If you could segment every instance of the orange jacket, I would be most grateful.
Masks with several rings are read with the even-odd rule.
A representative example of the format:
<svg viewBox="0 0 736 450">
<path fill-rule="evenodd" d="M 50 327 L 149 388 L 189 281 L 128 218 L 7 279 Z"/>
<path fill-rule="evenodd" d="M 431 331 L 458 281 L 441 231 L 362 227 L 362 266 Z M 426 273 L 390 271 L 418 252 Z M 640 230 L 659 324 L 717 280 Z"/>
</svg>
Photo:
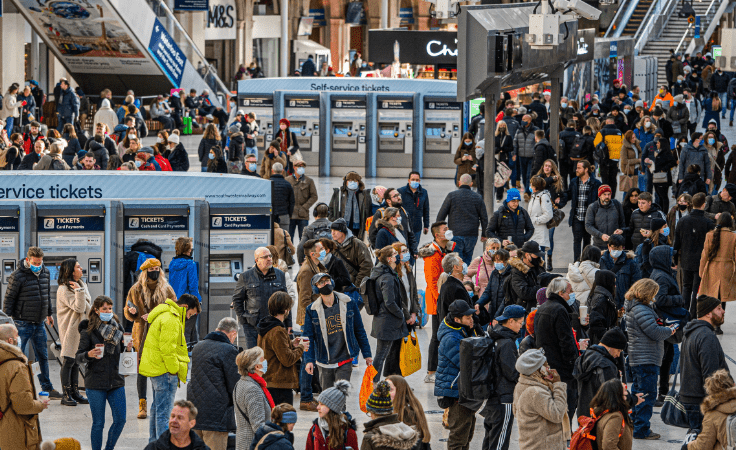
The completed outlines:
<svg viewBox="0 0 736 450">
<path fill-rule="evenodd" d="M 450 252 L 444 250 L 434 241 L 424 246 L 418 251 L 418 255 L 424 259 L 424 269 L 425 279 L 427 286 L 425 295 L 426 313 L 430 315 L 437 315 L 437 303 L 438 293 L 437 284 L 439 277 L 443 271 L 441 263 L 445 255 Z M 450 253 L 455 247 L 455 242 L 450 241 L 451 246 Z"/>
<path fill-rule="evenodd" d="M 668 103 L 670 108 L 671 107 L 673 106 L 673 102 L 674 100 L 672 95 L 668 92 L 666 92 L 666 94 L 663 98 L 659 93 L 653 100 L 650 108 L 650 112 L 653 111 L 656 106 L 656 100 L 662 100 L 662 103 Z"/>
</svg>

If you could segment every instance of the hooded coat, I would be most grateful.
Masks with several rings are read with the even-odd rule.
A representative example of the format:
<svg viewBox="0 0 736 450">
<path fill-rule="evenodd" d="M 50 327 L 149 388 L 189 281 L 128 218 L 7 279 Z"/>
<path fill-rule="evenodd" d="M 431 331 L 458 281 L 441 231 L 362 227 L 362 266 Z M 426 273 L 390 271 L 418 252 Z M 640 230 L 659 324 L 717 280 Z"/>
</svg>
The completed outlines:
<svg viewBox="0 0 736 450">
<path fill-rule="evenodd" d="M 401 242 L 409 247 L 407 243 L 403 233 L 404 227 L 400 224 L 394 226 L 388 221 L 379 218 L 376 223 L 377 232 L 375 242 L 375 249 L 381 249 L 396 242 Z M 401 235 L 401 240 L 397 237 Z"/>
<path fill-rule="evenodd" d="M 294 436 L 292 432 L 283 429 L 276 424 L 267 421 L 267 422 L 260 426 L 253 437 L 250 450 L 293 450 Z"/>
<path fill-rule="evenodd" d="M 173 300 L 167 299 L 165 303 L 157 306 L 149 313 L 147 321 L 150 325 L 144 346 L 139 369 L 141 375 L 151 378 L 168 373 L 172 374 L 176 373 L 181 382 L 186 382 L 189 358 L 184 331 L 186 316 L 186 308 L 178 306 Z"/>
<path fill-rule="evenodd" d="M 678 172 L 678 180 L 684 180 L 686 171 L 690 165 L 695 164 L 701 168 L 701 176 L 704 180 L 709 179 L 712 172 L 709 153 L 702 141 L 697 148 L 690 144 L 686 145 L 680 154 L 680 158 Z"/>
<path fill-rule="evenodd" d="M 577 416 L 590 416 L 590 403 L 604 382 L 619 378 L 619 371 L 616 361 L 606 348 L 600 345 L 591 345 L 577 360 L 574 368 L 573 375 L 577 382 L 578 393 Z"/>
<path fill-rule="evenodd" d="M 707 233 L 701 256 L 699 268 L 699 273 L 701 277 L 701 281 L 699 295 L 706 295 L 717 298 L 724 302 L 736 300 L 736 235 L 729 230 L 719 229 Z M 708 251 L 712 245 L 713 237 L 715 232 L 720 232 L 720 245 L 715 257 L 712 261 L 708 261 L 707 257 Z"/>
<path fill-rule="evenodd" d="M 103 99 L 100 107 L 95 114 L 94 119 L 95 128 L 98 123 L 102 123 L 106 125 L 108 133 L 112 133 L 115 128 L 119 123 L 117 115 L 112 108 L 109 99 Z M 79 102 L 77 98 L 77 111 L 79 107 Z M 68 96 L 64 93 L 64 97 Z M 62 113 L 62 117 L 66 117 Z"/>
<path fill-rule="evenodd" d="M 187 153 L 182 143 L 179 143 L 171 152 L 168 157 L 172 170 L 172 171 L 176 171 L 185 172 L 189 170 L 189 158 Z"/>
<path fill-rule="evenodd" d="M 598 344 L 603 335 L 617 324 L 618 316 L 618 309 L 611 291 L 602 285 L 597 285 L 593 293 L 589 302 L 589 337 L 591 340 L 591 344 Z M 615 287 L 615 277 L 612 282 Z"/>
<path fill-rule="evenodd" d="M 592 287 L 595 280 L 595 273 L 599 270 L 600 264 L 590 261 L 579 261 L 568 265 L 567 279 L 569 280 L 577 301 L 582 305 L 588 305 Z"/>
<path fill-rule="evenodd" d="M 652 268 L 652 271 L 649 277 L 659 285 L 659 290 L 655 297 L 656 310 L 664 310 L 672 308 L 687 307 L 682 297 L 674 272 L 671 268 L 673 264 L 673 252 L 672 248 L 666 245 L 661 245 L 652 249 L 649 255 L 649 261 Z"/>
<path fill-rule="evenodd" d="M 573 369 L 579 354 L 572 328 L 571 316 L 573 312 L 572 308 L 563 298 L 556 294 L 551 294 L 546 302 L 538 308 L 534 320 L 534 327 L 536 342 L 536 348 L 543 348 L 550 367 L 557 370 L 562 380 L 567 383 L 573 379 Z"/>
<path fill-rule="evenodd" d="M 614 261 L 609 250 L 606 250 L 601 258 L 600 265 L 600 269 L 612 271 L 616 274 L 616 288 L 615 299 L 617 308 L 624 308 L 625 300 L 625 294 L 634 283 L 642 278 L 641 271 L 635 260 L 635 253 L 625 251 Z"/>
<path fill-rule="evenodd" d="M 109 152 L 103 145 L 92 139 L 88 150 L 93 152 L 95 157 L 95 164 L 99 166 L 102 169 L 106 171 L 109 160 Z"/>
<path fill-rule="evenodd" d="M 551 388 L 537 379 L 526 375 L 521 375 L 514 391 L 513 414 L 518 424 L 519 438 L 519 448 L 526 450 L 563 450 L 567 448 L 566 442 L 570 439 L 569 428 L 565 429 L 564 422 L 569 424 L 567 400 L 566 383 L 560 381 L 553 384 Z"/>
<path fill-rule="evenodd" d="M 715 333 L 714 327 L 708 322 L 704 320 L 692 320 L 684 327 L 684 338 L 681 348 L 681 360 L 680 364 L 682 377 L 682 381 L 680 389 L 680 400 L 686 404 L 700 404 L 706 396 L 704 385 L 705 379 L 719 369 L 729 370 L 721 344 Z"/>
<path fill-rule="evenodd" d="M 415 427 L 411 427 L 399 421 L 397 413 L 392 415 L 378 417 L 364 424 L 365 428 L 364 435 L 361 445 L 360 450 L 411 450 L 420 439 L 420 435 Z"/>
<path fill-rule="evenodd" d="M 80 337 L 78 327 L 81 322 L 86 319 L 92 305 L 92 300 L 86 284 L 80 279 L 77 283 L 81 289 L 76 291 L 70 289 L 63 285 L 59 286 L 57 290 L 56 302 L 57 322 L 59 337 L 61 344 L 61 357 L 75 358 L 79 344 Z"/>
<path fill-rule="evenodd" d="M 727 424 L 729 416 L 736 413 L 736 386 L 709 396 L 704 399 L 701 405 L 701 411 L 704 415 L 702 422 L 702 430 L 698 435 L 696 440 L 687 444 L 687 450 L 721 450 L 727 447 L 729 442 L 728 437 L 728 429 Z"/>
<path fill-rule="evenodd" d="M 464 326 L 458 324 L 447 316 L 440 324 L 437 334 L 437 337 L 440 342 L 438 350 L 438 362 L 434 392 L 435 397 L 448 397 L 454 399 L 459 399 L 459 392 L 458 381 L 460 369 L 460 342 L 465 338 L 470 337 L 475 335 L 474 330 L 471 330 Z"/>
<path fill-rule="evenodd" d="M 528 204 L 528 212 L 534 231 L 530 239 L 536 242 L 542 247 L 546 248 L 550 246 L 549 232 L 546 226 L 547 222 L 552 221 L 554 211 L 550 193 L 546 190 L 533 193 Z"/>
<path fill-rule="evenodd" d="M 26 449 L 37 450 L 42 440 L 38 414 L 44 410 L 42 401 L 36 399 L 36 392 L 31 369 L 27 359 L 18 347 L 4 341 L 0 341 L 0 409 L 5 414 L 0 423 L 0 447 L 10 449 Z"/>
<path fill-rule="evenodd" d="M 299 385 L 299 378 L 300 362 L 304 351 L 302 346 L 297 346 L 290 340 L 284 323 L 273 316 L 269 315 L 258 322 L 258 346 L 264 350 L 264 356 L 268 363 L 268 370 L 263 376 L 269 388 L 288 389 L 297 389 Z"/>
</svg>

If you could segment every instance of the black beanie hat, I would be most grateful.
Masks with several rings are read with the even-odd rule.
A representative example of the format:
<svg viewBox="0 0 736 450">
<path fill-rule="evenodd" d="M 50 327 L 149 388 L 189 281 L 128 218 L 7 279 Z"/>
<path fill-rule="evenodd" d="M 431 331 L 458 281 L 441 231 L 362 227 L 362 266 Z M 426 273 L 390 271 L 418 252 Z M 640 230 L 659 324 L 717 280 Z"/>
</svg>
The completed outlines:
<svg viewBox="0 0 736 450">
<path fill-rule="evenodd" d="M 600 343 L 608 347 L 620 350 L 624 350 L 627 344 L 627 339 L 624 333 L 619 327 L 615 327 L 606 332 L 601 339 Z"/>
<path fill-rule="evenodd" d="M 720 305 L 721 305 L 721 301 L 713 297 L 702 295 L 697 298 L 697 318 L 700 318 L 706 315 L 712 311 Z"/>
</svg>

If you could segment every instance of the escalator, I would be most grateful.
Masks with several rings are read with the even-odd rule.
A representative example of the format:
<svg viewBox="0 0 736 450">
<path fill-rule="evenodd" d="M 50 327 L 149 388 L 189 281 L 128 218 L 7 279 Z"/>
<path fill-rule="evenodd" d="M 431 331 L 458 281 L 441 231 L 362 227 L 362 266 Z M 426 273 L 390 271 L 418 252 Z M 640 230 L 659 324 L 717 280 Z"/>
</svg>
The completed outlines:
<svg viewBox="0 0 736 450">
<path fill-rule="evenodd" d="M 210 70 L 202 51 L 198 49 L 168 7 L 160 0 L 10 0 L 69 73 L 85 92 L 96 93 L 107 88 L 118 94 L 134 89 L 137 96 L 157 95 L 174 88 L 210 90 L 212 102 L 218 106 L 228 95 L 227 89 L 214 71 Z"/>
<path fill-rule="evenodd" d="M 636 7 L 630 17 L 626 25 L 621 33 L 621 36 L 634 36 L 641 25 L 652 3 L 652 0 L 639 0 Z"/>
</svg>

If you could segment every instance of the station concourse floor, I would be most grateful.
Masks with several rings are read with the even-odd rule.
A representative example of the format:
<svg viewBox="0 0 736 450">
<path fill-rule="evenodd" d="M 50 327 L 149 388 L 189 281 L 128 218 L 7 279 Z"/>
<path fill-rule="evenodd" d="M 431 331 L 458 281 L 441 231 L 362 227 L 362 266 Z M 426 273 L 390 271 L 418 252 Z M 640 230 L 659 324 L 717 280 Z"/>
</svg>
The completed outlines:
<svg viewBox="0 0 736 450">
<path fill-rule="evenodd" d="M 41 429 L 45 440 L 71 436 L 81 441 L 83 449 L 90 449 L 91 414 L 88 406 L 65 407 L 52 400 L 50 407 L 40 415 Z M 442 425 L 442 409 L 438 406 L 433 391 L 434 385 L 422 382 L 426 372 L 426 358 L 431 329 L 431 325 L 417 331 L 422 354 L 422 369 L 407 378 L 415 393 L 424 407 L 432 436 L 431 445 L 436 450 L 444 449 L 449 432 Z M 116 448 L 122 450 L 144 449 L 148 439 L 148 420 L 137 420 L 138 403 L 135 377 L 126 377 L 127 422 Z M 634 450 L 679 449 L 685 436 L 686 430 L 664 425 L 660 419 L 661 408 L 654 408 L 651 430 L 662 435 L 661 440 L 651 441 L 634 440 Z M 555 236 L 554 266 L 557 272 L 566 273 L 568 264 L 572 262 L 572 231 L 567 225 L 569 206 L 565 210 L 566 220 L 557 230 Z M 347 400 L 347 409 L 358 422 L 358 440 L 362 442 L 364 423 L 371 419 L 358 408 L 358 395 L 366 365 L 361 356 L 360 367 L 353 369 L 350 394 Z M 446 194 L 454 189 L 453 180 L 424 179 L 422 185 L 430 194 L 430 221 L 434 221 Z M 736 370 L 736 344 L 736 320 L 729 307 L 723 328 L 724 334 L 719 338 L 726 354 L 730 369 Z M 298 421 L 294 430 L 295 438 L 294 449 L 304 449 L 309 428 L 317 417 L 317 413 L 299 411 L 299 395 L 295 394 L 294 405 L 298 411 Z M 334 187 L 340 187 L 343 173 L 338 176 L 327 178 L 314 177 L 319 194 L 319 201 L 329 202 Z M 185 136 L 182 140 L 190 155 L 191 171 L 199 170 L 199 160 L 195 157 L 200 136 Z M 481 450 L 484 432 L 482 416 L 478 415 L 470 450 Z M 400 187 L 406 184 L 406 179 L 393 179 L 377 178 L 363 181 L 370 187 L 378 184 L 388 187 Z M 55 388 L 60 391 L 60 365 L 54 360 L 50 360 L 50 376 Z M 423 275 L 423 261 L 419 259 L 417 269 L 417 280 L 419 289 L 426 289 L 426 284 Z M 376 342 L 370 335 L 372 317 L 363 313 L 363 321 L 374 351 Z M 511 449 L 518 449 L 518 428 L 514 425 L 511 436 Z M 733 128 L 725 127 L 724 132 L 731 143 L 736 142 L 736 133 Z M 108 407 L 103 443 L 112 420 Z M 177 398 L 186 398 L 186 385 L 182 384 L 177 393 Z M 430 241 L 429 235 L 423 235 L 419 245 Z M 479 255 L 482 249 L 479 239 L 474 255 Z M 145 139 L 146 146 L 156 141 L 155 137 Z M 151 390 L 149 382 L 148 396 L 150 409 Z M 294 277 L 298 269 L 295 264 L 292 271 Z M 616 198 L 620 200 L 622 195 L 619 191 Z"/>
</svg>

